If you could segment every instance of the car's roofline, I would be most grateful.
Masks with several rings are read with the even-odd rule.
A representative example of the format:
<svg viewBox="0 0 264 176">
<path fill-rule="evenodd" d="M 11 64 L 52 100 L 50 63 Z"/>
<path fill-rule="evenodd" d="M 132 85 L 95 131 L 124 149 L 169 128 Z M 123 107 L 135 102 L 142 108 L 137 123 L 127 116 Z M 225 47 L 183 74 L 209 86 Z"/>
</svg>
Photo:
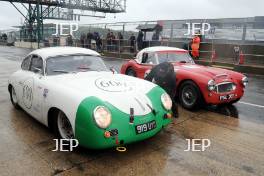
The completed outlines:
<svg viewBox="0 0 264 176">
<path fill-rule="evenodd" d="M 138 53 L 135 59 L 136 62 L 141 63 L 142 59 L 142 57 L 143 53 L 148 52 L 188 52 L 188 51 L 183 49 L 174 47 L 160 46 L 155 46 L 153 47 L 149 47 L 142 50 L 138 52 Z"/>
<path fill-rule="evenodd" d="M 44 60 L 48 59 L 46 58 L 54 57 L 62 55 L 85 55 L 100 56 L 100 54 L 95 51 L 89 49 L 77 47 L 51 47 L 47 48 L 44 48 L 35 50 L 28 54 L 29 55 L 37 55 L 39 56 Z"/>
<path fill-rule="evenodd" d="M 155 46 L 153 47 L 149 47 L 142 50 L 139 52 L 150 52 L 165 51 L 186 51 L 186 50 L 179 48 L 175 47 L 161 46 Z"/>
</svg>

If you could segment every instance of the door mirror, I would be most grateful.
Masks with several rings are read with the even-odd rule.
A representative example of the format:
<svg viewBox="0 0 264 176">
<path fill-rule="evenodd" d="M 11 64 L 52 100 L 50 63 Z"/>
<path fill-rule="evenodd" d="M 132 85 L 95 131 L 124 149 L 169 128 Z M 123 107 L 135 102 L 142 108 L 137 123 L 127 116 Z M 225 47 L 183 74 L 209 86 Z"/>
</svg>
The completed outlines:
<svg viewBox="0 0 264 176">
<path fill-rule="evenodd" d="M 35 67 L 31 67 L 33 68 L 33 72 L 37 74 L 41 74 L 42 73 L 42 69 Z"/>
<path fill-rule="evenodd" d="M 110 71 L 114 74 L 115 74 L 119 73 L 114 69 L 113 65 L 111 68 L 110 66 Z"/>
</svg>

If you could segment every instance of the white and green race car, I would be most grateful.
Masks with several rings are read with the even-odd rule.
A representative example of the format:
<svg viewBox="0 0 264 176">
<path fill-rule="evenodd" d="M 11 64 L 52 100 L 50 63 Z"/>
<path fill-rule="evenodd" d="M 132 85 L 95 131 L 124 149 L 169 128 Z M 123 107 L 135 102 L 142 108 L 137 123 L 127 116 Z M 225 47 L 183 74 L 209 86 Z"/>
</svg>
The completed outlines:
<svg viewBox="0 0 264 176">
<path fill-rule="evenodd" d="M 83 48 L 67 47 L 55 47 L 36 50 L 30 53 L 22 62 L 21 69 L 16 72 L 10 77 L 8 87 L 10 94 L 12 104 L 17 108 L 21 108 L 39 121 L 52 129 L 60 138 L 69 139 L 73 138 L 78 140 L 79 144 L 85 147 L 95 149 L 102 149 L 130 143 L 146 139 L 154 135 L 171 122 L 171 110 L 172 102 L 168 94 L 160 87 L 150 82 L 124 75 L 114 73 L 108 70 L 97 52 Z"/>
</svg>

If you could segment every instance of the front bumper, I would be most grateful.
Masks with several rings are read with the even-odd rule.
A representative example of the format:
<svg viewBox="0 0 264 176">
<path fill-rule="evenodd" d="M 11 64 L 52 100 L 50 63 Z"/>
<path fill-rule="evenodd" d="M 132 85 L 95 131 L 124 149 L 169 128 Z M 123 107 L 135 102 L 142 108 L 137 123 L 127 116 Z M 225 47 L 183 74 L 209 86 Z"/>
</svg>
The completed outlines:
<svg viewBox="0 0 264 176">
<path fill-rule="evenodd" d="M 135 120 L 133 124 L 129 124 L 129 116 L 127 115 L 123 117 L 118 117 L 121 118 L 126 119 L 126 121 L 120 121 L 114 125 L 112 125 L 108 128 L 103 130 L 101 129 L 98 131 L 97 136 L 93 136 L 94 140 L 91 138 L 87 138 L 88 141 L 93 140 L 93 144 L 83 143 L 85 146 L 90 148 L 97 149 L 109 148 L 121 145 L 124 145 L 144 140 L 149 138 L 153 136 L 159 132 L 171 122 L 171 119 L 164 119 L 164 113 L 160 112 L 154 116 L 153 114 L 147 114 L 149 115 L 139 117 L 135 117 Z M 152 121 L 155 120 L 156 122 L 156 128 L 146 132 L 139 134 L 136 133 L 136 126 L 138 125 L 147 123 Z M 110 132 L 114 131 L 118 131 L 118 134 L 111 135 L 111 137 L 107 138 L 104 135 L 106 131 L 110 131 Z M 81 146 L 82 145 L 82 141 L 80 141 Z"/>
<path fill-rule="evenodd" d="M 204 99 L 207 104 L 211 104 L 215 105 L 220 104 L 224 104 L 232 102 L 241 98 L 244 94 L 244 87 L 240 86 L 237 86 L 235 90 L 228 92 L 222 93 L 218 93 L 214 91 L 208 91 L 204 92 L 203 97 L 204 95 Z"/>
<path fill-rule="evenodd" d="M 153 136 L 157 133 L 163 128 L 167 126 L 173 120 L 170 118 L 165 118 L 164 115 L 172 112 L 170 112 L 164 109 L 160 100 L 160 96 L 165 92 L 161 88 L 157 88 L 154 90 L 149 92 L 148 95 L 152 103 L 155 113 L 151 112 L 149 114 L 142 116 L 135 116 L 132 124 L 130 124 L 130 115 L 123 112 L 109 103 L 101 100 L 95 97 L 89 97 L 82 101 L 78 108 L 76 116 L 75 125 L 75 138 L 79 141 L 80 145 L 88 148 L 95 149 L 101 149 L 113 147 L 117 146 L 121 144 L 127 144 L 143 140 L 149 138 Z M 101 105 L 103 105 L 108 108 L 112 115 L 112 121 L 109 127 L 102 129 L 97 126 L 94 120 L 93 115 L 93 111 L 96 107 Z M 137 134 L 136 129 L 136 125 L 144 124 L 153 121 L 153 119 L 156 123 L 156 127 L 149 131 L 143 133 Z M 118 131 L 118 135 L 112 135 L 109 137 L 105 137 L 105 132 L 109 132 L 111 131 Z"/>
</svg>

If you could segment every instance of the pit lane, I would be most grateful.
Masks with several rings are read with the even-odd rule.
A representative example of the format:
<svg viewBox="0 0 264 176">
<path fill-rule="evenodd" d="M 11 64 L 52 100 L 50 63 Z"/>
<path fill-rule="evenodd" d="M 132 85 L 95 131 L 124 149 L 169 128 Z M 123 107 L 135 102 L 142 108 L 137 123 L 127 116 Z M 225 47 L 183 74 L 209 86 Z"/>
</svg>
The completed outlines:
<svg viewBox="0 0 264 176">
<path fill-rule="evenodd" d="M 0 175 L 53 175 L 57 174 L 66 175 L 173 175 L 263 175 L 264 171 L 264 143 L 263 139 L 264 135 L 264 89 L 264 76 L 248 75 L 250 83 L 242 100 L 233 106 L 217 107 L 210 107 L 194 112 L 187 111 L 180 108 L 180 118 L 163 131 L 154 137 L 145 141 L 127 146 L 127 152 L 121 153 L 112 149 L 100 151 L 95 151 L 79 148 L 72 152 L 51 152 L 55 147 L 54 136 L 46 127 L 42 125 L 22 111 L 15 110 L 10 103 L 9 96 L 7 89 L 7 81 L 10 74 L 19 68 L 21 59 L 31 50 L 12 47 L 0 47 L 0 164 Z M 211 139 L 211 146 L 203 152 L 189 152 L 183 151 L 188 148 L 186 139 L 196 139 Z M 105 62 L 108 67 L 113 66 L 118 71 L 123 61 L 119 59 L 105 58 Z"/>
</svg>

